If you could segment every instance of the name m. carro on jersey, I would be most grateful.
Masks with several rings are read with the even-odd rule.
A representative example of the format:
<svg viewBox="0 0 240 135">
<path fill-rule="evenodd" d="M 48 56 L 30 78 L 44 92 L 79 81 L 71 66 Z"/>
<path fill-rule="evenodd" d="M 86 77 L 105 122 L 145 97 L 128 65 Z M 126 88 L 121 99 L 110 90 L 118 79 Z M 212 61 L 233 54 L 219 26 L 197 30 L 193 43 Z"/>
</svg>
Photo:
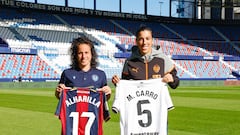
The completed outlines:
<svg viewBox="0 0 240 135">
<path fill-rule="evenodd" d="M 129 101 L 136 97 L 142 97 L 143 96 L 151 98 L 155 100 L 158 98 L 158 94 L 157 94 L 150 90 L 138 90 L 135 92 L 135 96 L 129 95 L 126 97 L 128 100 Z"/>
</svg>

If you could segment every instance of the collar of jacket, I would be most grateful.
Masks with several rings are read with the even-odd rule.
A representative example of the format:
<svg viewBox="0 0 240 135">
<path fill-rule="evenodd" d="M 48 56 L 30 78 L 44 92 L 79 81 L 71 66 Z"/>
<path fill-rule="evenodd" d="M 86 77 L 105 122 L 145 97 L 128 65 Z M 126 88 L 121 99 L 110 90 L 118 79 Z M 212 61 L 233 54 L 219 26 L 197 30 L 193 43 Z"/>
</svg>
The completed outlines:
<svg viewBox="0 0 240 135">
<path fill-rule="evenodd" d="M 129 59 L 138 59 L 144 62 L 146 61 L 150 61 L 155 57 L 159 57 L 159 53 L 160 54 L 163 52 L 159 49 L 160 50 L 156 50 L 155 48 L 152 48 L 152 53 L 150 54 L 145 55 L 141 55 L 141 54 L 139 50 L 138 46 L 133 46 L 132 49 L 132 53 Z"/>
</svg>

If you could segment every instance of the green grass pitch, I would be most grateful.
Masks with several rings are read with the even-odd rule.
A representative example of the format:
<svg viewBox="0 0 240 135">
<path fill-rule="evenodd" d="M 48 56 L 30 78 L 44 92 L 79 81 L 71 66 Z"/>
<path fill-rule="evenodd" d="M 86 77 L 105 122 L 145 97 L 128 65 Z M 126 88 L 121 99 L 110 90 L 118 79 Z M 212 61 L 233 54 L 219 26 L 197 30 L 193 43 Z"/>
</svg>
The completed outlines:
<svg viewBox="0 0 240 135">
<path fill-rule="evenodd" d="M 240 135 L 240 86 L 236 87 L 180 87 L 175 90 L 169 89 L 175 108 L 169 112 L 168 124 L 169 126 L 169 135 Z M 5 135 L 59 135 L 61 130 L 61 125 L 59 120 L 54 114 L 57 104 L 57 100 L 54 95 L 54 89 L 46 88 L 37 88 L 33 89 L 0 89 L 0 134 Z M 113 114 L 111 110 L 111 118 L 108 122 L 104 123 L 104 135 L 120 135 L 119 122 L 119 115 Z M 113 94 L 109 102 L 109 107 L 111 108 L 114 96 L 114 89 Z"/>
</svg>

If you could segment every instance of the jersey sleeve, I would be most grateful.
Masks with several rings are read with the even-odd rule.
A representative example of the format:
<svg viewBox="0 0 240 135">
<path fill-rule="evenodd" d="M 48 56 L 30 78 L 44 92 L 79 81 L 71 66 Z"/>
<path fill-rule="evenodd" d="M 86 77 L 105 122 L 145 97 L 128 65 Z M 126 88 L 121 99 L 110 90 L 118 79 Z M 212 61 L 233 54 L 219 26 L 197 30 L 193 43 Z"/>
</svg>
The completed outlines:
<svg viewBox="0 0 240 135">
<path fill-rule="evenodd" d="M 120 103 L 120 94 L 119 96 L 120 92 L 119 89 L 120 91 L 120 81 L 117 85 L 116 83 L 116 88 L 114 100 L 112 106 L 112 111 L 115 113 L 119 113 Z"/>
<path fill-rule="evenodd" d="M 103 98 L 104 96 L 103 103 L 103 113 L 104 121 L 106 122 L 110 119 L 110 115 L 109 108 L 106 95 L 105 94 L 104 92 L 103 94 Z"/>
<path fill-rule="evenodd" d="M 168 90 L 168 88 L 166 88 L 165 92 L 164 96 L 165 94 L 165 100 L 167 107 L 168 110 L 170 110 L 174 109 L 174 107 L 170 94 Z M 167 87 L 166 85 L 165 87 Z"/>
<path fill-rule="evenodd" d="M 60 78 L 59 83 L 61 83 L 65 84 L 65 71 L 63 71 Z"/>
<path fill-rule="evenodd" d="M 60 113 L 62 105 L 63 100 L 64 90 L 63 93 L 62 93 L 58 102 L 57 107 L 55 113 L 56 116 L 60 116 Z"/>
</svg>

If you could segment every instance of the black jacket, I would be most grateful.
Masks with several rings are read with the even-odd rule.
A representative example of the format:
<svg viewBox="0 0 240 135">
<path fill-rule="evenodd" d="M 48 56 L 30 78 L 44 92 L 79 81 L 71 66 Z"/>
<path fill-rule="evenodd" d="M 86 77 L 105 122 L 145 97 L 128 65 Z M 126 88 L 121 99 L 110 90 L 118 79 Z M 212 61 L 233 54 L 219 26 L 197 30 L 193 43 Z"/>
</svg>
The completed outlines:
<svg viewBox="0 0 240 135">
<path fill-rule="evenodd" d="M 174 81 L 175 82 L 168 83 L 171 88 L 176 89 L 179 84 L 179 79 L 177 75 L 177 72 L 173 63 L 172 64 L 172 60 L 164 54 L 163 54 L 161 50 L 158 50 L 152 49 L 152 54 L 150 55 L 142 56 L 139 51 L 137 46 L 134 46 L 132 49 L 132 54 L 125 62 L 123 69 L 122 75 L 122 79 L 131 80 L 129 79 L 138 80 L 144 80 L 158 78 L 162 78 L 165 74 L 169 73 L 172 74 Z"/>
</svg>

